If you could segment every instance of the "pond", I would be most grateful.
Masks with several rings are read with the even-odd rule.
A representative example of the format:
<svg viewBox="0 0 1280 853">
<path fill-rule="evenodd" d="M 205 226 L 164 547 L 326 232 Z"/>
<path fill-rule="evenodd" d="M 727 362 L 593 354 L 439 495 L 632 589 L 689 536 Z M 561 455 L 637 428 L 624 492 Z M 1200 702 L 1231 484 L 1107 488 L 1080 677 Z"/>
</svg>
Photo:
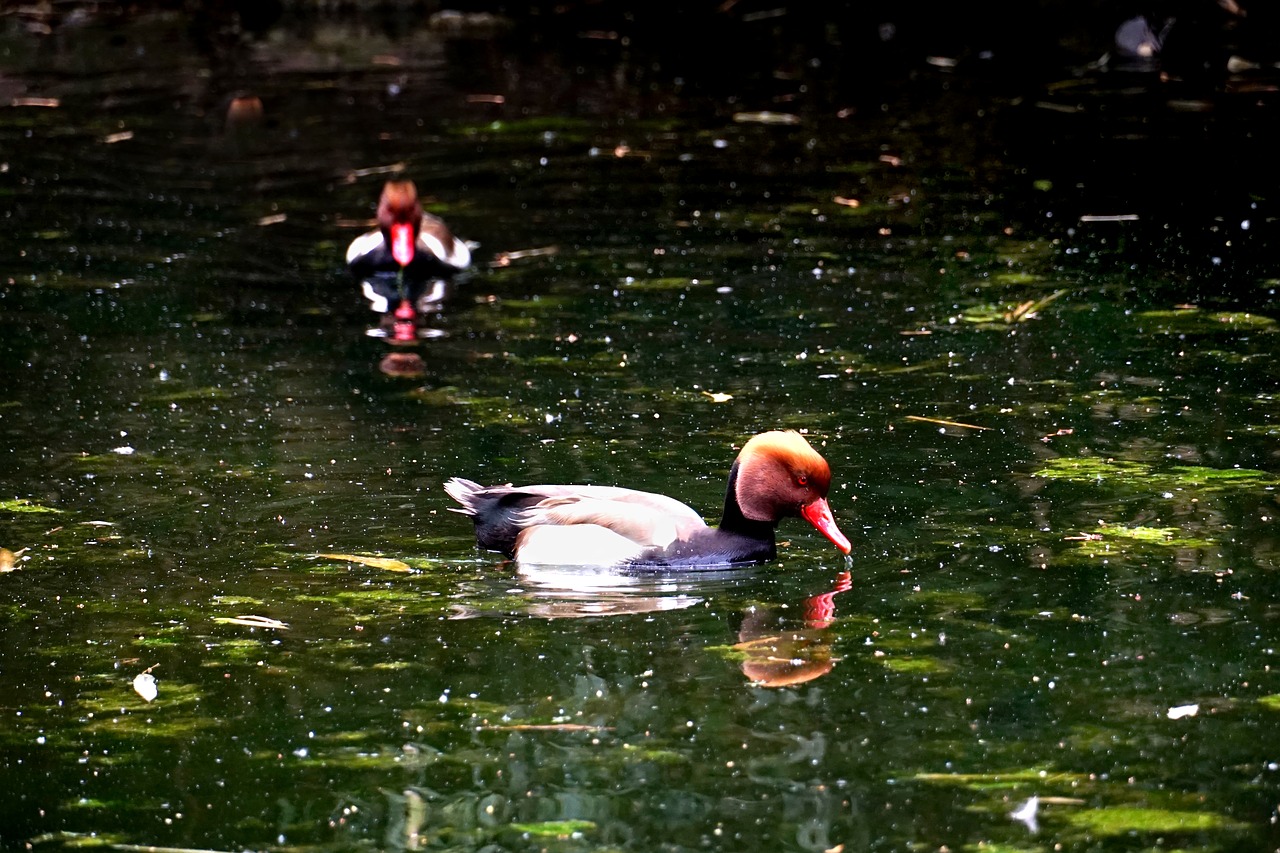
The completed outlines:
<svg viewBox="0 0 1280 853">
<path fill-rule="evenodd" d="M 863 65 L 834 63 L 829 29 L 785 44 L 734 30 L 744 49 L 728 69 L 693 57 L 689 34 L 666 48 L 580 23 L 514 46 L 501 21 L 290 17 L 251 39 L 173 15 L 68 21 L 43 33 L 14 15 L 3 20 L 0 132 L 2 373 L 0 479 L 0 837 L 6 849 L 774 850 L 1259 850 L 1280 847 L 1280 610 L 1276 598 L 1280 418 L 1273 76 L 1255 69 L 1207 80 L 1066 63 L 1041 76 L 917 55 L 861 86 Z M 443 481 L 600 483 L 669 493 L 716 520 L 734 453 L 755 432 L 800 429 L 832 465 L 831 508 L 854 548 L 848 560 L 802 521 L 783 521 L 776 562 L 724 571 L 635 575 L 522 570 L 476 547 L 470 522 L 449 510 Z M 474 264 L 408 343 L 389 341 L 342 266 L 346 244 L 369 225 L 384 180 L 412 176 L 435 211 L 473 245 Z"/>
</svg>

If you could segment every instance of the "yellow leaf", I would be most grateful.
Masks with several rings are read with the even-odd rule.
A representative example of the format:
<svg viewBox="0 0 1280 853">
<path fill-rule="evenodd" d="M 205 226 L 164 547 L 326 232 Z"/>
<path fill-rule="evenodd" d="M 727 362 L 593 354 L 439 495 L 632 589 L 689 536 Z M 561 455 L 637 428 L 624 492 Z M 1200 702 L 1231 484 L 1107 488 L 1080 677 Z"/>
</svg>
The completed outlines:
<svg viewBox="0 0 1280 853">
<path fill-rule="evenodd" d="M 317 555 L 322 558 L 356 563 L 388 571 L 403 572 L 408 572 L 412 570 L 409 565 L 401 561 L 390 558 L 373 557 L 360 555 L 324 553 Z"/>
</svg>

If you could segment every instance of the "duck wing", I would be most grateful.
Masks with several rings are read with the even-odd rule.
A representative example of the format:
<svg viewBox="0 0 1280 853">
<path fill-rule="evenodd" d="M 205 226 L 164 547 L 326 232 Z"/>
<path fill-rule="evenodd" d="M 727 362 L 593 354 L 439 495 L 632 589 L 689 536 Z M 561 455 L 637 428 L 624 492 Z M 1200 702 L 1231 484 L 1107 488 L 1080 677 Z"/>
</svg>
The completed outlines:
<svg viewBox="0 0 1280 853">
<path fill-rule="evenodd" d="M 520 527 L 593 525 L 608 529 L 640 546 L 666 548 L 678 539 L 687 539 L 694 531 L 707 528 L 704 520 L 688 506 L 671 498 L 646 492 L 610 487 L 581 487 L 570 492 L 551 494 L 523 510 L 518 517 Z"/>
<path fill-rule="evenodd" d="M 682 502 L 662 495 L 617 487 L 568 485 L 502 486 L 486 487 L 462 478 L 454 478 L 445 483 L 445 491 L 462 506 L 454 510 L 473 518 L 480 547 L 501 552 L 514 559 L 521 532 L 531 528 L 566 528 L 592 526 L 605 529 L 639 546 L 664 548 L 677 539 L 683 539 L 707 527 L 701 516 Z"/>
</svg>

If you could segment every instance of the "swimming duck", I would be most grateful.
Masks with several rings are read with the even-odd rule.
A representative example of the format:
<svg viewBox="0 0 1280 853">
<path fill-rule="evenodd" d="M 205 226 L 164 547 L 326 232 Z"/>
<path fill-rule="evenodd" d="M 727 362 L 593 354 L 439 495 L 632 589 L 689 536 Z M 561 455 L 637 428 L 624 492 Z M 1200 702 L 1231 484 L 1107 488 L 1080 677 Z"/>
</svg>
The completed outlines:
<svg viewBox="0 0 1280 853">
<path fill-rule="evenodd" d="M 361 235 L 351 242 L 346 254 L 346 261 L 351 272 L 361 283 L 362 291 L 375 312 L 385 313 L 394 308 L 398 319 L 408 320 L 427 303 L 440 301 L 444 291 L 443 282 L 470 265 L 471 254 L 467 245 L 454 236 L 442 219 L 424 212 L 414 182 L 405 181 L 387 181 L 382 191 L 377 212 L 378 228 Z"/>
<path fill-rule="evenodd" d="M 444 484 L 445 492 L 462 506 L 452 509 L 473 519 L 479 547 L 500 552 L 521 564 L 635 568 L 705 568 L 761 562 L 776 557 L 775 527 L 783 517 L 803 517 L 847 555 L 852 547 L 834 521 L 827 499 L 831 477 L 829 464 L 795 431 L 769 431 L 755 436 L 744 445 L 730 470 L 723 514 L 719 527 L 710 528 L 699 514 L 685 504 L 667 496 L 617 487 L 580 485 L 484 486 L 456 476 Z"/>
</svg>

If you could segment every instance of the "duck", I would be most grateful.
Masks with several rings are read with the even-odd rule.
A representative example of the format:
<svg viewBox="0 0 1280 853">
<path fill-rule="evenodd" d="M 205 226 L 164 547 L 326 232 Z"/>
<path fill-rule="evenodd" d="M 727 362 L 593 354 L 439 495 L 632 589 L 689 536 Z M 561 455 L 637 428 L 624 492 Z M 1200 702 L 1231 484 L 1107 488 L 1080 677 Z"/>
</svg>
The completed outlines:
<svg viewBox="0 0 1280 853">
<path fill-rule="evenodd" d="M 827 499 L 832 476 L 828 463 L 798 431 L 776 430 L 757 434 L 744 444 L 729 471 L 723 514 L 718 527 L 710 527 L 696 511 L 679 500 L 663 495 L 613 486 L 573 485 L 484 486 L 457 476 L 444 483 L 445 493 L 461 506 L 449 508 L 472 519 L 479 548 L 499 552 L 522 566 L 550 565 L 615 569 L 707 569 L 765 562 L 777 557 L 776 528 L 782 519 L 796 516 L 809 522 L 847 556 L 851 550 L 850 542 L 837 526 Z"/>
<path fill-rule="evenodd" d="M 361 284 L 362 292 L 373 310 L 385 314 L 393 310 L 397 319 L 412 320 L 417 310 L 443 299 L 445 282 L 471 264 L 471 253 L 467 244 L 456 237 L 442 219 L 424 211 L 414 182 L 410 180 L 393 180 L 385 183 L 381 193 L 376 216 L 378 227 L 355 238 L 346 251 L 346 263 L 351 273 Z"/>
</svg>

